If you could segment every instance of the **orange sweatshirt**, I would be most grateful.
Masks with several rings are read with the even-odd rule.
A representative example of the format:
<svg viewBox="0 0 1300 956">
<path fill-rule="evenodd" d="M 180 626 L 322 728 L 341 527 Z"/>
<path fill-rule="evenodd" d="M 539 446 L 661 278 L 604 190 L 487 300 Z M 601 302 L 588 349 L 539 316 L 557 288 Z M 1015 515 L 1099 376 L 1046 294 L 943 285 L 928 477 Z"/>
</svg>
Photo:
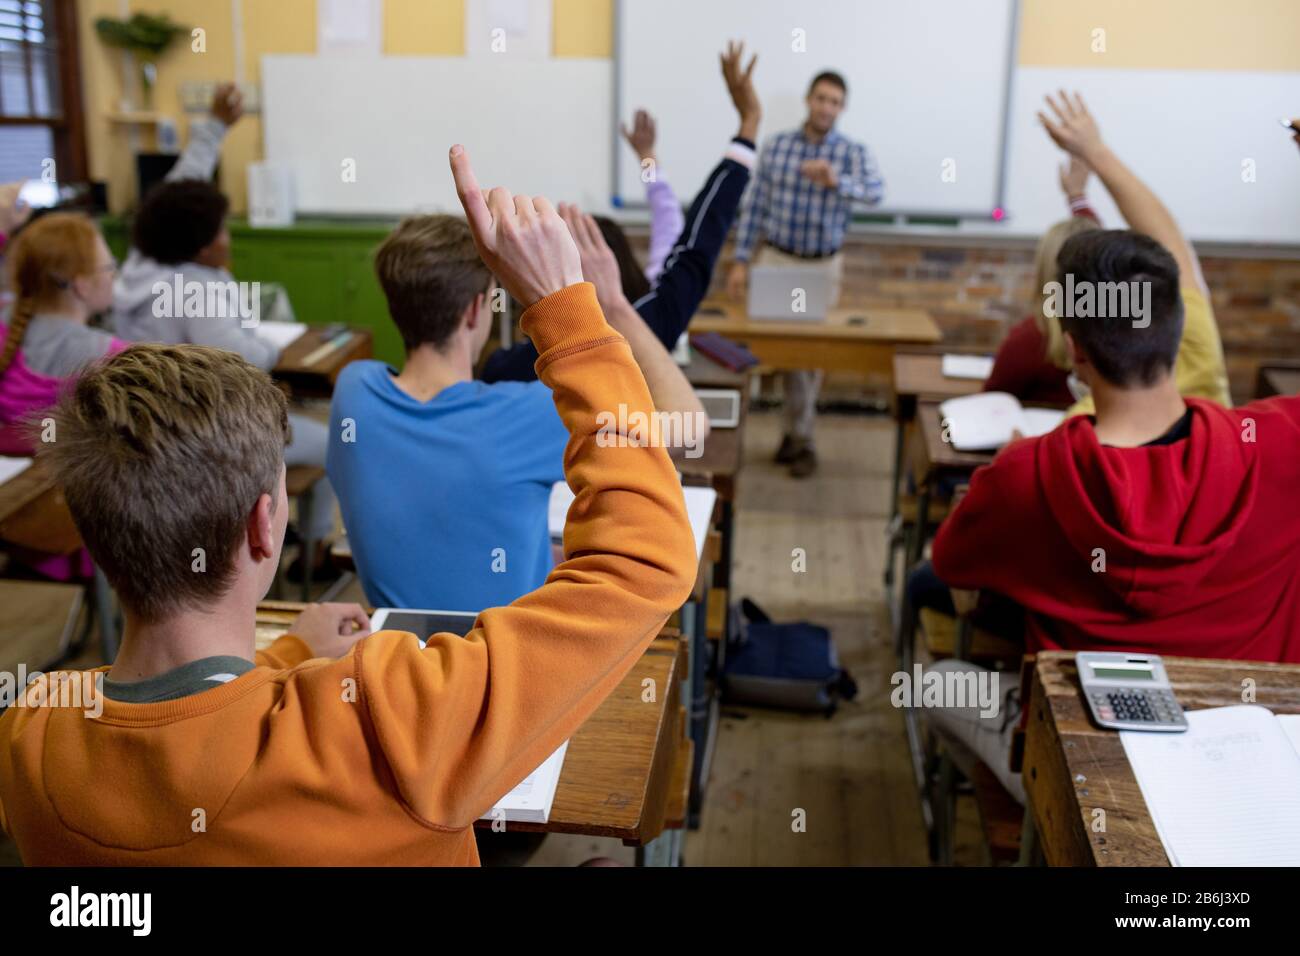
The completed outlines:
<svg viewBox="0 0 1300 956">
<path fill-rule="evenodd" d="M 538 374 L 553 390 L 557 407 L 572 436 L 565 455 L 566 478 L 576 494 L 564 535 L 565 557 L 540 588 L 507 606 L 483 611 L 469 636 L 435 635 L 423 651 L 410 633 L 382 632 L 361 640 L 340 660 L 313 659 L 304 641 L 287 634 L 256 658 L 257 668 L 219 687 L 174 701 L 139 704 L 103 699 L 103 716 L 89 720 L 80 709 L 11 707 L 0 719 L 0 821 L 29 865 L 432 865 L 478 865 L 473 823 L 577 730 L 621 680 L 693 587 L 697 562 L 679 479 L 664 449 L 597 444 L 597 414 L 626 403 L 630 412 L 653 412 L 651 397 L 626 341 L 605 323 L 591 284 L 584 283 L 551 295 L 526 311 L 522 326 L 539 348 Z"/>
</svg>

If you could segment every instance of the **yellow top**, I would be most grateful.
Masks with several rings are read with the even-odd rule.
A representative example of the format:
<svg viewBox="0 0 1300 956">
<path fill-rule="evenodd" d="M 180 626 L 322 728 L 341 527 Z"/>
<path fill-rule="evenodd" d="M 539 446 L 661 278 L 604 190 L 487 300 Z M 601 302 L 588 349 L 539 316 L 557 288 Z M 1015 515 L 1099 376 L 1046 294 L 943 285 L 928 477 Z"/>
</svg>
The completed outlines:
<svg viewBox="0 0 1300 956">
<path fill-rule="evenodd" d="M 1183 333 L 1175 363 L 1175 378 L 1180 395 L 1209 399 L 1227 407 L 1232 407 L 1222 344 L 1210 302 L 1202 291 L 1194 287 L 1182 287 L 1181 292 L 1185 312 Z M 1068 415 L 1094 414 L 1095 407 L 1091 396 L 1087 396 L 1068 409 Z"/>
</svg>

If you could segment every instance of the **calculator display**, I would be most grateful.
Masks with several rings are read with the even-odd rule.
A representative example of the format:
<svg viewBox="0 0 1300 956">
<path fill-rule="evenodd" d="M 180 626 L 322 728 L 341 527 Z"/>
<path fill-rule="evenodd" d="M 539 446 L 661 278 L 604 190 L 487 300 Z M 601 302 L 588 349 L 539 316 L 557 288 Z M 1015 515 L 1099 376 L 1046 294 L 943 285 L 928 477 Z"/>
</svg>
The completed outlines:
<svg viewBox="0 0 1300 956">
<path fill-rule="evenodd" d="M 1126 679 L 1134 681 L 1151 681 L 1155 679 L 1153 670 L 1145 667 L 1138 668 L 1134 667 L 1111 667 L 1092 665 L 1093 677 L 1111 679 Z"/>
</svg>

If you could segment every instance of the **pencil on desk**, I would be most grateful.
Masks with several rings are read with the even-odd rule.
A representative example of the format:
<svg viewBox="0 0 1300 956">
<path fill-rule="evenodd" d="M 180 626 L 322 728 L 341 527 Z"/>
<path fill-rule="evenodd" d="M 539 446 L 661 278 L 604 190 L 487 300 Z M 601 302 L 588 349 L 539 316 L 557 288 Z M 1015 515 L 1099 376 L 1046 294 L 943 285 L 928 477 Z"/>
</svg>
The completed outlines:
<svg viewBox="0 0 1300 956">
<path fill-rule="evenodd" d="M 349 331 L 341 334 L 320 346 L 304 357 L 302 364 L 307 367 L 313 366 L 322 359 L 341 348 L 353 338 L 353 333 Z"/>
</svg>

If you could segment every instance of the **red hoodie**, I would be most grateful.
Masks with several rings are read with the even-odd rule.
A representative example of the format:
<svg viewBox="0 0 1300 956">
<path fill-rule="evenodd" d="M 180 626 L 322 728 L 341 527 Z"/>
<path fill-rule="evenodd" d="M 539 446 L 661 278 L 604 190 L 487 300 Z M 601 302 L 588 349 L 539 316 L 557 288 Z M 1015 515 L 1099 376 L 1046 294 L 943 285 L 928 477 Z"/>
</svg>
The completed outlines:
<svg viewBox="0 0 1300 956">
<path fill-rule="evenodd" d="M 966 498 L 943 524 L 933 544 L 933 566 L 941 580 L 962 589 L 987 589 L 1014 599 L 1028 610 L 1027 649 L 1125 650 L 1215 658 L 1300 662 L 1300 406 L 1300 398 L 1275 398 L 1230 410 L 1200 399 L 1186 399 L 1193 412 L 1190 436 L 1173 444 L 1130 448 L 1101 446 L 1089 417 L 1076 416 L 1041 438 L 1017 441 L 974 475 Z"/>
</svg>

